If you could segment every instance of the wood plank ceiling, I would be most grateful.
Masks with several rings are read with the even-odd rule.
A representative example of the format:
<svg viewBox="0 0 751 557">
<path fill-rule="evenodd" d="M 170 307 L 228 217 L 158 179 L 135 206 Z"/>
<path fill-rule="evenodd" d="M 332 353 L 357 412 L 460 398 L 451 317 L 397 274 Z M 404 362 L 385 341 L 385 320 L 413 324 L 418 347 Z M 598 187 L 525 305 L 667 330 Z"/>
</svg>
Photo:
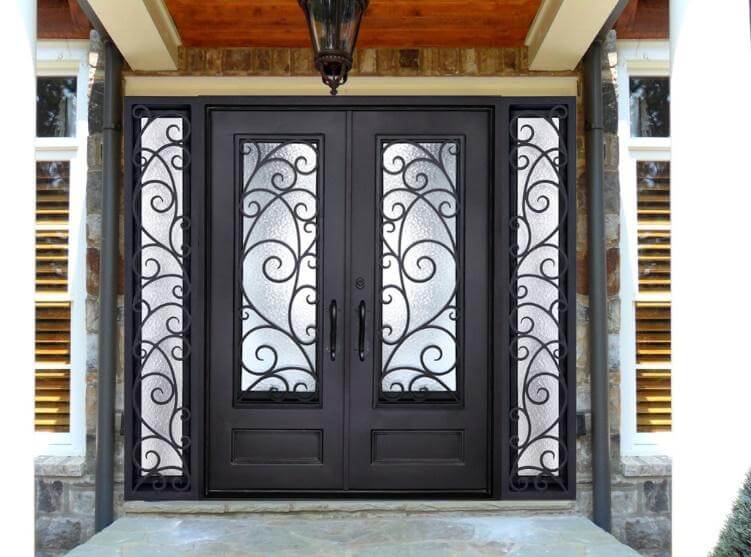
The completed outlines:
<svg viewBox="0 0 751 557">
<path fill-rule="evenodd" d="M 630 0 L 629 3 L 616 24 L 617 39 L 669 39 L 669 0 Z"/>
<path fill-rule="evenodd" d="M 91 27 L 85 15 L 79 6 L 76 0 L 38 0 L 37 5 L 38 27 L 37 34 L 39 39 L 88 39 Z"/>
<path fill-rule="evenodd" d="M 522 46 L 529 27 L 542 0 L 371 0 L 362 24 L 358 43 L 359 47 L 459 47 Z M 165 0 L 185 46 L 206 47 L 308 47 L 310 43 L 305 22 L 297 0 Z"/>
</svg>

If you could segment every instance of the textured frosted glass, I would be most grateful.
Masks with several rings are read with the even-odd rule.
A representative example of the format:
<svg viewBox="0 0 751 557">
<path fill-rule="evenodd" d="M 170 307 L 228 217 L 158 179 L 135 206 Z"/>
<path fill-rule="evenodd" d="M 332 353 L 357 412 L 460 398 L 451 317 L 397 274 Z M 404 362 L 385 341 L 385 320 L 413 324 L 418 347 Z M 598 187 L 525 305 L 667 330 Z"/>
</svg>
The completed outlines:
<svg viewBox="0 0 751 557">
<path fill-rule="evenodd" d="M 381 253 L 382 281 L 381 303 L 382 319 L 382 348 L 381 389 L 385 393 L 447 391 L 457 391 L 456 363 L 457 359 L 456 332 L 457 310 L 457 217 L 459 209 L 459 196 L 457 185 L 458 142 L 417 143 L 394 142 L 382 144 Z"/>
<path fill-rule="evenodd" d="M 297 142 L 248 142 L 243 145 L 243 183 L 240 202 L 242 225 L 241 260 L 242 278 L 241 314 L 242 326 L 242 353 L 241 388 L 243 392 L 313 393 L 316 389 L 317 277 L 317 245 L 318 223 L 317 195 L 318 155 L 316 144 Z"/>
<path fill-rule="evenodd" d="M 177 117 L 164 117 L 153 119 L 141 118 L 141 171 L 140 196 L 141 217 L 140 240 L 141 248 L 137 258 L 140 262 L 141 312 L 140 346 L 141 350 L 140 388 L 141 436 L 141 475 L 177 476 L 183 473 L 182 456 L 184 411 L 182 405 L 184 342 L 183 317 L 184 275 L 183 271 L 185 218 L 183 212 L 183 120 Z"/>
<path fill-rule="evenodd" d="M 517 188 L 516 227 L 518 254 L 515 273 L 517 304 L 516 320 L 517 338 L 515 345 L 516 351 L 519 408 L 518 433 L 522 446 L 518 461 L 519 476 L 557 475 L 559 464 L 559 425 L 560 409 L 559 392 L 560 382 L 559 307 L 562 294 L 559 290 L 560 259 L 559 244 L 560 207 L 559 148 L 559 118 L 518 118 L 517 133 L 521 142 L 517 153 L 518 177 Z"/>
</svg>

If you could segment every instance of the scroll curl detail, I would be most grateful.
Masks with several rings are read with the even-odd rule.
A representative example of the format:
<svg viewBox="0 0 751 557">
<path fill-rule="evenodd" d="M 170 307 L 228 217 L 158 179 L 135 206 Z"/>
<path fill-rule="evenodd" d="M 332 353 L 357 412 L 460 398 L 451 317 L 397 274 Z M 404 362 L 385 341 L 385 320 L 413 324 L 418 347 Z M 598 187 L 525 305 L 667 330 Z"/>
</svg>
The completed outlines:
<svg viewBox="0 0 751 557">
<path fill-rule="evenodd" d="M 459 141 L 421 142 L 399 140 L 381 144 L 382 184 L 380 211 L 381 222 L 380 241 L 381 285 L 381 396 L 386 401 L 412 400 L 421 401 L 439 397 L 456 400 L 458 395 L 456 323 L 459 311 L 457 304 L 459 257 L 457 233 L 461 202 L 458 182 Z"/>
<path fill-rule="evenodd" d="M 191 442 L 189 430 L 191 414 L 184 395 L 190 355 L 190 302 L 191 286 L 188 268 L 190 253 L 189 235 L 191 226 L 185 204 L 185 177 L 191 163 L 189 146 L 190 122 L 184 113 L 176 111 L 155 111 L 138 104 L 131 112 L 137 133 L 131 161 L 136 179 L 133 188 L 131 211 L 134 225 L 134 240 L 131 271 L 133 275 L 134 293 L 130 304 L 135 323 L 132 342 L 132 356 L 134 364 L 133 382 L 130 386 L 135 428 L 131 464 L 134 470 L 133 490 L 184 491 L 191 489 L 191 471 L 187 461 Z"/>
<path fill-rule="evenodd" d="M 243 180 L 239 204 L 242 227 L 240 266 L 242 270 L 240 319 L 242 324 L 241 353 L 241 398 L 277 401 L 289 400 L 306 401 L 315 398 L 318 387 L 316 361 L 318 290 L 317 286 L 318 196 L 318 145 L 315 141 L 247 141 L 242 144 Z"/>
<path fill-rule="evenodd" d="M 510 288 L 511 310 L 509 317 L 512 380 L 516 397 L 512 399 L 510 412 L 511 430 L 509 445 L 511 452 L 510 489 L 516 491 L 546 491 L 553 485 L 564 490 L 565 471 L 568 461 L 568 447 L 561 433 L 567 412 L 568 390 L 565 373 L 568 350 L 565 333 L 566 314 L 569 310 L 566 292 L 568 261 L 564 246 L 565 232 L 569 209 L 565 178 L 568 156 L 561 128 L 568 116 L 567 107 L 557 106 L 547 111 L 523 111 L 515 114 L 510 125 L 510 158 L 513 176 L 512 213 L 509 223 L 512 241 L 509 251 L 511 266 Z"/>
</svg>

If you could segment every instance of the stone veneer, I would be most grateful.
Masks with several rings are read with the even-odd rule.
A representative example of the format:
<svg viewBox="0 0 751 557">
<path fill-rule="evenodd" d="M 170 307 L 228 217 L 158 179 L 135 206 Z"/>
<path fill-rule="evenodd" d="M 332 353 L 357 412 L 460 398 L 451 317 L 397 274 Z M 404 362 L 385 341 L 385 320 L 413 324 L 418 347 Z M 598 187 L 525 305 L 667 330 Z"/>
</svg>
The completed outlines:
<svg viewBox="0 0 751 557">
<path fill-rule="evenodd" d="M 612 465 L 613 534 L 648 557 L 670 555 L 670 463 L 664 459 L 644 458 L 619 458 L 620 398 L 619 328 L 620 324 L 619 278 L 619 202 L 615 35 L 613 31 L 609 36 L 602 68 L 606 115 L 605 124 L 605 208 L 609 309 L 608 315 Z M 47 457 L 37 460 L 37 538 L 38 556 L 58 556 L 89 538 L 93 533 L 94 450 L 95 446 L 99 260 L 101 205 L 101 137 L 102 57 L 97 56 L 101 46 L 93 32 L 91 52 L 96 69 L 89 84 L 90 98 L 87 200 L 87 373 L 86 389 L 87 449 L 85 457 L 62 459 Z M 577 100 L 577 249 L 576 259 L 577 289 L 577 407 L 586 414 L 587 431 L 591 431 L 588 329 L 587 245 L 584 128 L 580 71 L 555 73 L 532 72 L 528 69 L 527 52 L 525 48 L 482 48 L 474 49 L 430 48 L 426 49 L 362 49 L 357 52 L 352 75 L 442 76 L 463 75 L 502 76 L 542 75 L 574 75 L 580 78 Z M 179 71 L 163 75 L 315 75 L 310 49 L 259 48 L 205 49 L 187 48 L 180 51 Z M 591 515 L 591 437 L 587 434 L 577 439 L 577 502 L 567 511 Z M 115 502 L 117 516 L 123 515 L 123 438 L 117 435 Z M 121 361 L 117 376 L 116 425 L 120 424 L 123 405 L 123 374 Z M 119 342 L 123 354 L 122 314 L 123 301 L 119 297 Z"/>
<path fill-rule="evenodd" d="M 506 47 L 502 48 L 410 48 L 406 49 L 384 48 L 357 49 L 353 61 L 352 76 L 449 76 L 453 75 L 474 76 L 563 75 L 578 75 L 578 72 L 533 72 L 528 69 L 527 48 Z M 312 50 L 308 48 L 185 48 L 180 50 L 177 72 L 148 72 L 148 75 L 210 75 L 235 76 L 248 75 L 271 76 L 294 76 L 319 75 L 314 67 Z"/>
</svg>

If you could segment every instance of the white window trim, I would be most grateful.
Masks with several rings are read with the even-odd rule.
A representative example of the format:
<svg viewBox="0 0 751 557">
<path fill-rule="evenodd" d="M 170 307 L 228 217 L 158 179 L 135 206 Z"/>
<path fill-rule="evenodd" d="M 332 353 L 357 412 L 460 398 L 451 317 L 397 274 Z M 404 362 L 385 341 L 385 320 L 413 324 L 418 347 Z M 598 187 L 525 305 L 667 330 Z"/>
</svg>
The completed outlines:
<svg viewBox="0 0 751 557">
<path fill-rule="evenodd" d="M 670 41 L 617 40 L 618 134 L 619 142 L 620 222 L 620 243 L 621 263 L 620 272 L 621 322 L 620 333 L 621 395 L 621 454 L 632 456 L 671 455 L 671 433 L 649 433 L 637 432 L 635 302 L 637 298 L 638 274 L 636 160 L 670 161 L 671 138 L 631 138 L 629 95 L 629 77 L 634 76 L 670 76 Z M 644 301 L 649 297 L 641 293 L 637 299 Z"/>
<path fill-rule="evenodd" d="M 77 76 L 76 135 L 70 138 L 36 138 L 36 161 L 70 161 L 69 224 L 69 293 L 71 304 L 70 426 L 69 433 L 35 432 L 35 452 L 37 456 L 81 456 L 85 454 L 86 417 L 85 406 L 86 368 L 86 201 L 88 118 L 89 52 L 89 40 L 41 41 L 37 41 L 37 76 Z"/>
</svg>

